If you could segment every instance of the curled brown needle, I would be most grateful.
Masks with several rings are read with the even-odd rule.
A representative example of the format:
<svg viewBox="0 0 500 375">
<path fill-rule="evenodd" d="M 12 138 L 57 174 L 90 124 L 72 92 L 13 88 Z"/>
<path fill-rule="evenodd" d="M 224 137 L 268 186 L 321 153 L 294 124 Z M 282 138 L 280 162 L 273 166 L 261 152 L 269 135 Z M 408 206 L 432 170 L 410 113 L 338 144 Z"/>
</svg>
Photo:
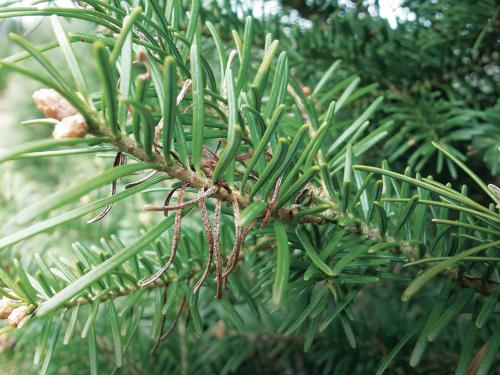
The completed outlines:
<svg viewBox="0 0 500 375">
<path fill-rule="evenodd" d="M 111 203 L 107 205 L 103 211 L 93 218 L 87 221 L 86 223 L 89 224 L 96 222 L 102 219 L 109 213 L 112 208 L 113 204 Z M 114 160 L 113 167 L 116 167 L 120 165 L 126 164 L 126 156 L 121 153 L 122 152 L 117 152 L 117 153 Z M 115 195 L 118 181 L 118 179 L 112 182 L 111 189 L 111 196 Z"/>
<path fill-rule="evenodd" d="M 155 175 L 157 172 L 158 171 L 154 170 L 138 180 L 125 185 L 125 189 L 129 189 L 138 185 L 146 181 L 151 177 Z"/>
<path fill-rule="evenodd" d="M 171 253 L 169 258 L 166 264 L 162 268 L 149 278 L 142 282 L 141 286 L 144 287 L 153 283 L 165 273 L 168 269 L 172 263 L 176 255 L 181 233 L 181 229 L 182 209 L 178 209 L 175 214 L 174 229 L 174 235 L 172 241 Z M 182 184 L 180 188 L 176 200 L 176 204 L 180 205 L 182 201 L 186 187 L 186 184 Z"/>
<path fill-rule="evenodd" d="M 218 199 L 216 202 L 214 213 L 213 234 L 214 247 L 216 266 L 216 291 L 215 298 L 220 299 L 222 295 L 222 263 L 220 249 L 220 232 L 221 214 L 222 200 Z"/>
<path fill-rule="evenodd" d="M 273 193 L 270 204 L 266 210 L 261 226 L 262 227 L 266 226 L 268 220 L 271 215 L 272 211 L 276 205 L 278 197 L 279 190 L 282 181 L 283 175 L 281 175 L 277 181 L 275 185 Z"/>
<path fill-rule="evenodd" d="M 166 315 L 161 314 L 161 319 L 159 331 L 160 332 L 158 337 L 155 343 L 150 352 L 151 356 L 155 355 L 156 352 L 161 342 L 161 338 L 163 330 L 165 325 L 166 319 Z M 166 302 L 167 296 L 167 287 L 165 287 L 162 294 L 162 306 L 164 306 Z"/>
<path fill-rule="evenodd" d="M 213 255 L 213 250 L 214 246 L 213 239 L 209 217 L 204 198 L 198 202 L 201 217 L 203 221 L 208 244 L 208 259 L 207 264 L 203 273 L 200 279 L 195 285 L 194 289 L 194 293 L 197 293 L 200 288 L 203 284 L 207 277 L 210 271 Z M 202 196 L 203 191 L 201 189 L 198 193 L 198 197 Z"/>
<path fill-rule="evenodd" d="M 238 202 L 235 198 L 232 202 L 235 230 L 234 244 L 232 252 L 230 256 L 226 265 L 226 269 L 223 275 L 224 280 L 226 280 L 228 275 L 232 272 L 238 261 L 241 247 L 242 243 L 241 241 L 242 229 L 238 224 L 239 220 L 239 206 Z"/>
<path fill-rule="evenodd" d="M 190 201 L 181 203 L 174 206 L 172 206 L 162 205 L 164 206 L 145 205 L 144 208 L 145 211 L 161 211 L 165 212 L 177 210 L 197 204 L 201 201 L 213 195 L 220 189 L 220 185 L 214 185 L 208 189 L 196 198 Z"/>
<path fill-rule="evenodd" d="M 176 105 L 178 106 L 182 101 L 191 87 L 192 83 L 191 79 L 188 79 L 184 82 L 180 92 L 177 96 L 176 101 Z M 156 126 L 154 138 L 154 143 L 157 144 L 162 131 L 164 125 L 163 124 L 164 120 L 162 116 L 159 122 L 157 126 Z"/>
<path fill-rule="evenodd" d="M 157 350 L 158 350 L 159 346 L 172 332 L 176 325 L 185 305 L 186 301 L 186 297 L 184 295 L 181 302 L 178 310 L 174 319 L 165 333 L 159 337 L 150 352 L 150 355 L 155 355 Z M 162 325 L 162 330 L 160 331 L 161 333 L 163 329 Z"/>
</svg>

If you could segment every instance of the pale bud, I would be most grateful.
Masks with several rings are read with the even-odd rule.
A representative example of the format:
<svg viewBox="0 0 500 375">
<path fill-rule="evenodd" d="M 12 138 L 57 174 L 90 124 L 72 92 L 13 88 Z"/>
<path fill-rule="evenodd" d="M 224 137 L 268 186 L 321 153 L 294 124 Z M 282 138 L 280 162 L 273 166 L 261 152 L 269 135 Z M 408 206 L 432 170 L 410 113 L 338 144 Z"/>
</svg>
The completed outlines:
<svg viewBox="0 0 500 375">
<path fill-rule="evenodd" d="M 32 97 L 37 107 L 45 116 L 59 120 L 77 113 L 76 109 L 63 97 L 59 93 L 53 89 L 40 89 L 33 93 Z"/>
<path fill-rule="evenodd" d="M 81 114 L 78 114 L 66 117 L 56 124 L 53 132 L 53 136 L 55 139 L 78 138 L 83 138 L 88 132 L 88 126 L 84 118 Z"/>
<path fill-rule="evenodd" d="M 19 324 L 28 314 L 28 306 L 24 305 L 16 308 L 12 311 L 8 317 L 8 325 L 16 329 Z"/>
<path fill-rule="evenodd" d="M 0 319 L 6 319 L 11 314 L 14 309 L 13 301 L 7 298 L 4 297 L 0 299 Z"/>
</svg>

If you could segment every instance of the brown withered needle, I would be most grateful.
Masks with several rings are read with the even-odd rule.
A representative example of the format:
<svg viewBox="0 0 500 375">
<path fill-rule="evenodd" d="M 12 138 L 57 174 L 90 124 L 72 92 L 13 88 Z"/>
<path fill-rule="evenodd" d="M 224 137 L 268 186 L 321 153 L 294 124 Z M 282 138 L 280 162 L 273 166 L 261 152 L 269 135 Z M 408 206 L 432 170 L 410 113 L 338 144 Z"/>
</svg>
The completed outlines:
<svg viewBox="0 0 500 375">
<path fill-rule="evenodd" d="M 239 219 L 239 206 L 238 202 L 235 198 L 232 202 L 234 221 L 235 229 L 234 244 L 232 252 L 230 256 L 226 265 L 226 269 L 223 275 L 224 280 L 226 280 L 228 276 L 234 268 L 238 260 L 241 247 L 241 232 L 242 228 L 238 225 Z"/>
<path fill-rule="evenodd" d="M 142 282 L 141 286 L 144 287 L 153 283 L 165 273 L 168 269 L 172 263 L 176 255 L 177 250 L 181 232 L 181 227 L 182 211 L 180 208 L 176 213 L 174 224 L 174 235 L 172 241 L 171 254 L 166 264 L 162 268 L 149 278 Z M 177 196 L 176 203 L 179 205 L 182 201 L 186 187 L 186 184 L 182 184 L 180 188 Z"/>
<path fill-rule="evenodd" d="M 146 181 L 157 173 L 156 169 L 145 176 L 138 180 L 125 185 L 125 189 L 128 189 L 136 186 Z"/>
<path fill-rule="evenodd" d="M 161 211 L 165 212 L 177 210 L 191 206 L 197 204 L 201 201 L 213 195 L 220 189 L 220 185 L 214 185 L 197 197 L 196 199 L 173 206 L 163 206 L 145 205 L 144 208 L 145 211 Z"/>
<path fill-rule="evenodd" d="M 271 215 L 272 211 L 274 208 L 277 202 L 279 190 L 282 181 L 283 175 L 281 175 L 278 179 L 275 185 L 273 193 L 270 204 L 266 210 L 261 226 L 262 227 L 266 226 L 268 220 Z"/>
<path fill-rule="evenodd" d="M 218 199 L 216 202 L 214 213 L 213 233 L 214 249 L 216 265 L 216 291 L 215 298 L 220 299 L 222 295 L 222 263 L 220 249 L 220 234 L 221 214 L 222 200 Z"/>
<path fill-rule="evenodd" d="M 207 237 L 208 247 L 208 257 L 207 264 L 203 273 L 200 279 L 195 285 L 194 289 L 194 293 L 197 293 L 200 288 L 203 284 L 207 277 L 210 271 L 213 255 L 213 247 L 214 247 L 211 227 L 209 217 L 204 198 L 198 202 L 201 216 L 204 224 L 206 237 Z M 204 193 L 201 189 L 198 193 L 198 197 Z"/>
<path fill-rule="evenodd" d="M 158 338 L 155 343 L 150 352 L 151 356 L 155 355 L 156 352 L 161 342 L 161 339 L 166 320 L 166 315 L 161 314 L 161 319 Z M 166 302 L 167 296 L 167 287 L 165 287 L 162 293 L 162 306 L 164 306 Z"/>
<path fill-rule="evenodd" d="M 169 327 L 166 332 L 162 335 L 160 339 L 162 343 L 170 334 L 171 334 L 176 325 L 186 303 L 186 296 L 183 296 L 183 297 L 178 310 L 174 319 Z"/>
<path fill-rule="evenodd" d="M 93 218 L 87 221 L 86 223 L 89 224 L 96 222 L 102 219 L 109 213 L 113 206 L 112 202 L 106 206 L 104 210 Z M 123 164 L 126 164 L 126 157 L 120 152 L 118 152 L 115 157 L 113 165 L 113 167 L 116 167 Z M 117 187 L 118 179 L 112 182 L 111 191 L 111 196 L 115 195 Z"/>
</svg>

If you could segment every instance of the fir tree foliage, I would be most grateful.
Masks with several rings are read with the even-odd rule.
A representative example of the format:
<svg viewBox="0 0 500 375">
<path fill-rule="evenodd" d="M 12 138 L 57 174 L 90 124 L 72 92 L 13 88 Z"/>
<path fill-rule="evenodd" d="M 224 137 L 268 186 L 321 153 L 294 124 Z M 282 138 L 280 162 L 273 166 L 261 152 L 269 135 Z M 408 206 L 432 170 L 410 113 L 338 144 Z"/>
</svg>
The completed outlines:
<svg viewBox="0 0 500 375">
<path fill-rule="evenodd" d="M 367 57 L 393 36 L 407 48 L 412 24 L 404 25 L 408 33 L 394 34 L 382 19 L 373 21 L 382 28 L 376 36 L 359 38 L 369 21 L 353 17 L 364 9 L 353 10 L 327 28 L 339 8 L 327 2 L 312 5 L 319 28 L 277 25 L 273 16 L 254 18 L 224 2 L 131 0 L 127 1 L 82 0 L 69 7 L 14 4 L 0 8 L 0 19 L 41 16 L 48 19 L 54 41 L 38 46 L 20 34 L 8 35 L 23 51 L 0 60 L 0 70 L 12 76 L 25 75 L 47 90 L 34 99 L 45 118 L 24 121 L 25 126 L 54 126 L 53 136 L 12 145 L 0 153 L 0 163 L 35 163 L 50 157 L 86 161 L 89 154 L 101 157 L 108 166 L 92 176 L 65 176 L 67 186 L 8 214 L 0 240 L 5 265 L 0 269 L 2 334 L 19 340 L 11 361 L 19 361 L 28 353 L 40 374 L 57 373 L 67 365 L 76 373 L 287 373 L 375 373 L 411 371 L 421 373 L 489 374 L 498 364 L 500 325 L 498 321 L 500 225 L 500 190 L 491 176 L 498 172 L 498 145 L 482 145 L 491 174 L 476 173 L 461 150 L 470 137 L 495 135 L 495 108 L 486 91 L 476 98 L 464 84 L 461 97 L 444 97 L 444 83 L 435 93 L 418 85 L 419 69 L 410 69 L 395 88 L 398 61 L 372 56 L 388 73 L 350 55 L 363 46 Z M 73 242 L 69 257 L 38 250 L 36 239 L 65 229 Z M 434 44 L 447 40 L 417 39 L 426 49 L 408 61 L 424 60 L 426 70 L 436 66 Z M 478 54 L 496 21 L 496 12 L 477 36 L 472 51 Z M 94 32 L 72 32 L 68 20 L 78 20 L 94 26 Z M 47 54 L 57 49 L 69 72 L 63 75 Z M 92 67 L 83 66 L 79 53 L 82 46 L 92 50 Z M 102 239 L 91 235 L 100 226 L 110 227 Z M 355 26 L 358 37 L 339 37 Z M 19 189 L 20 202 L 34 193 Z M 126 220 L 126 228 L 113 228 L 113 222 Z M 443 175 L 468 184 L 447 183 Z M 461 24 L 445 13 L 452 28 Z M 432 175 L 424 173 L 433 162 L 437 166 Z M 36 62 L 40 69 L 29 69 L 27 62 Z M 88 75 L 89 69 L 98 78 L 96 85 Z M 307 63 L 318 53 L 318 64 Z M 479 101 L 473 109 L 466 106 L 473 100 Z M 372 156 L 377 149 L 384 157 Z"/>
</svg>

